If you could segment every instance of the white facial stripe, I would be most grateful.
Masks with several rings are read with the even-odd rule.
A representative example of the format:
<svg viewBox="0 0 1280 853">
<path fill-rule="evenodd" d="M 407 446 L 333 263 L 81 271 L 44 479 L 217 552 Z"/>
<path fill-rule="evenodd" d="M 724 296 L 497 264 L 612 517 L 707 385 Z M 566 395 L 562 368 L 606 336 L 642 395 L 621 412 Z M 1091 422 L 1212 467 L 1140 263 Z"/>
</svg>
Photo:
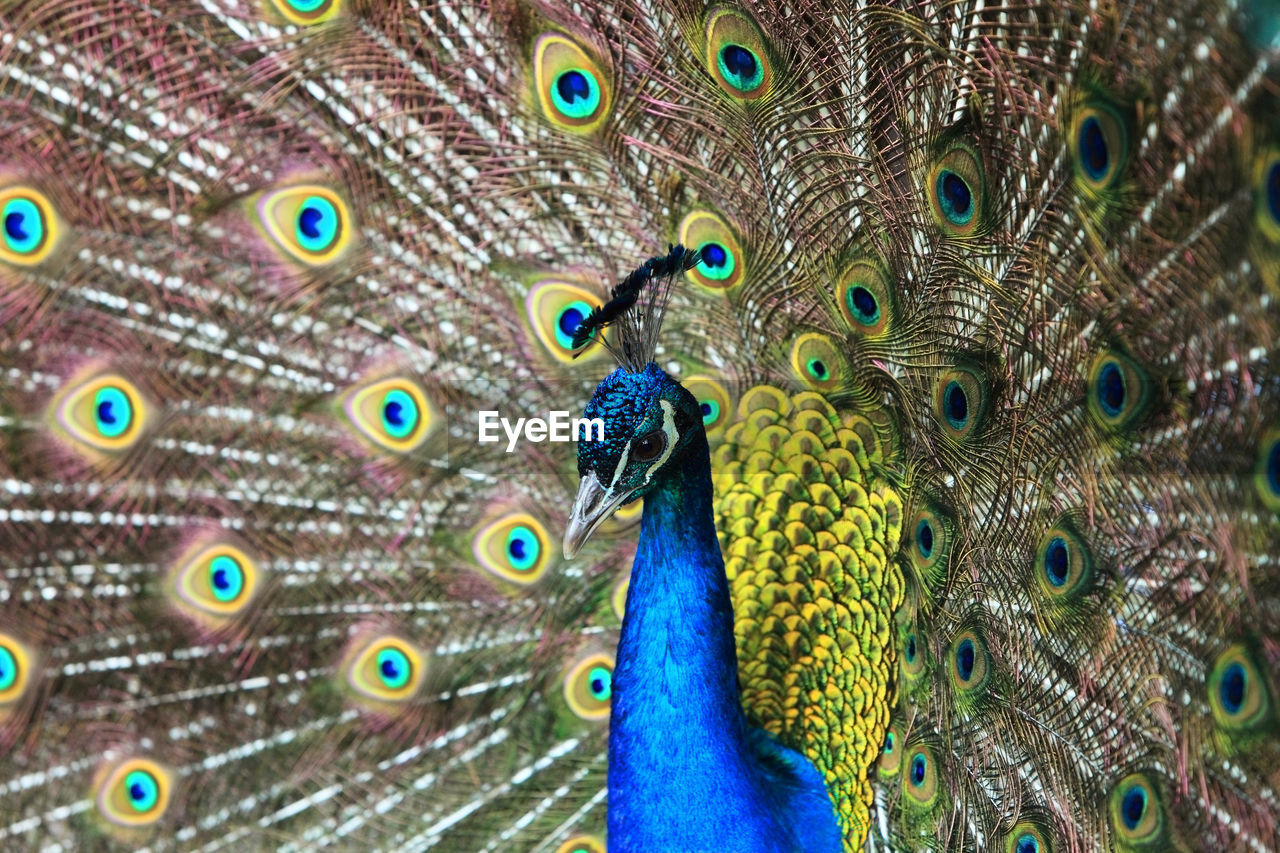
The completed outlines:
<svg viewBox="0 0 1280 853">
<path fill-rule="evenodd" d="M 617 464 L 611 481 L 607 491 L 611 494 L 613 490 L 627 466 L 631 444 L 629 441 L 624 447 L 623 451 Z"/>
<path fill-rule="evenodd" d="M 658 400 L 663 412 L 663 430 L 667 438 L 663 454 L 646 470 L 645 481 L 646 485 L 656 472 L 667 460 L 673 451 L 678 439 L 678 433 L 674 424 L 674 406 L 666 400 Z"/>
</svg>

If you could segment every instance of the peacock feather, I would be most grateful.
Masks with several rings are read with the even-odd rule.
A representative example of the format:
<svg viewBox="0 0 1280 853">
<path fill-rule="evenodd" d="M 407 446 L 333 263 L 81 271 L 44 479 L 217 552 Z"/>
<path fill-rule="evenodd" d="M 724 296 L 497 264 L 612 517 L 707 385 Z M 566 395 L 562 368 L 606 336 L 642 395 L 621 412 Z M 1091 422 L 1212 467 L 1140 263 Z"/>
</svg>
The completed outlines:
<svg viewBox="0 0 1280 853">
<path fill-rule="evenodd" d="M 678 850 L 1280 850 L 1280 370 L 1280 12 L 1272 0 L 1172 0 L 1157 9 L 1112 0 L 893 2 L 595 0 L 0 0 L 0 848 L 54 850 L 470 850 L 557 853 Z"/>
</svg>

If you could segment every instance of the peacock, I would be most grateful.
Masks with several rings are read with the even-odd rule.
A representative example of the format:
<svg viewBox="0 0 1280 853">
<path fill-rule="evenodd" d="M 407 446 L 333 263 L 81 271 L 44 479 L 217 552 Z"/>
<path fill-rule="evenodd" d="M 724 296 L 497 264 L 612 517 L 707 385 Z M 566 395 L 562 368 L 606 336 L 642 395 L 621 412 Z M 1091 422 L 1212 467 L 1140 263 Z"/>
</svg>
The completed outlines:
<svg viewBox="0 0 1280 853">
<path fill-rule="evenodd" d="M 1280 216 L 1280 11 L 1271 0 L 1170 0 L 1156 8 L 1119 0 L 827 0 L 0 0 L 0 850 L 503 851 L 1268 851 L 1280 849 Z"/>
</svg>

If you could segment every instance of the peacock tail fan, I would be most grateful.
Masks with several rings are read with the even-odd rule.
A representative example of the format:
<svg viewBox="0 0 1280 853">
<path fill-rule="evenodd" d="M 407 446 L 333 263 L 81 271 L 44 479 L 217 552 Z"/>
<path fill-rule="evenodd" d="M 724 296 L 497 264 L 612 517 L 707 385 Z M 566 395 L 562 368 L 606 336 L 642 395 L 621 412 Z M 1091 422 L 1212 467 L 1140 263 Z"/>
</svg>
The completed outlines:
<svg viewBox="0 0 1280 853">
<path fill-rule="evenodd" d="M 473 0 L 0 0 L 0 848 L 56 850 L 461 850 L 617 853 L 606 832 L 612 687 L 642 508 L 624 505 L 572 559 L 560 554 L 582 442 L 549 438 L 557 411 L 579 416 L 623 334 L 608 306 L 636 266 L 680 247 L 652 360 L 694 398 L 711 454 L 715 526 L 733 606 L 733 639 L 745 721 L 814 766 L 848 850 L 1280 850 L 1280 370 L 1280 12 L 1272 0 L 1173 0 L 1157 9 L 1119 2 L 762 2 Z M 579 337 L 589 316 L 614 321 Z"/>
</svg>

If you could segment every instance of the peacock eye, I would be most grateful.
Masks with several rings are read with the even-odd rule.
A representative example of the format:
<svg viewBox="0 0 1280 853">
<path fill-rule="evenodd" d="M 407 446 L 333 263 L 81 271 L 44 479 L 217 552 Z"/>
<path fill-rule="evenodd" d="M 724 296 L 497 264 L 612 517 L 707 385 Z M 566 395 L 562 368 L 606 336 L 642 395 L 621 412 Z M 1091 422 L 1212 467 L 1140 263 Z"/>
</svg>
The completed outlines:
<svg viewBox="0 0 1280 853">
<path fill-rule="evenodd" d="M 665 448 L 665 436 L 662 432 L 656 431 L 645 435 L 633 442 L 631 456 L 639 461 L 651 461 L 659 457 Z"/>
</svg>

